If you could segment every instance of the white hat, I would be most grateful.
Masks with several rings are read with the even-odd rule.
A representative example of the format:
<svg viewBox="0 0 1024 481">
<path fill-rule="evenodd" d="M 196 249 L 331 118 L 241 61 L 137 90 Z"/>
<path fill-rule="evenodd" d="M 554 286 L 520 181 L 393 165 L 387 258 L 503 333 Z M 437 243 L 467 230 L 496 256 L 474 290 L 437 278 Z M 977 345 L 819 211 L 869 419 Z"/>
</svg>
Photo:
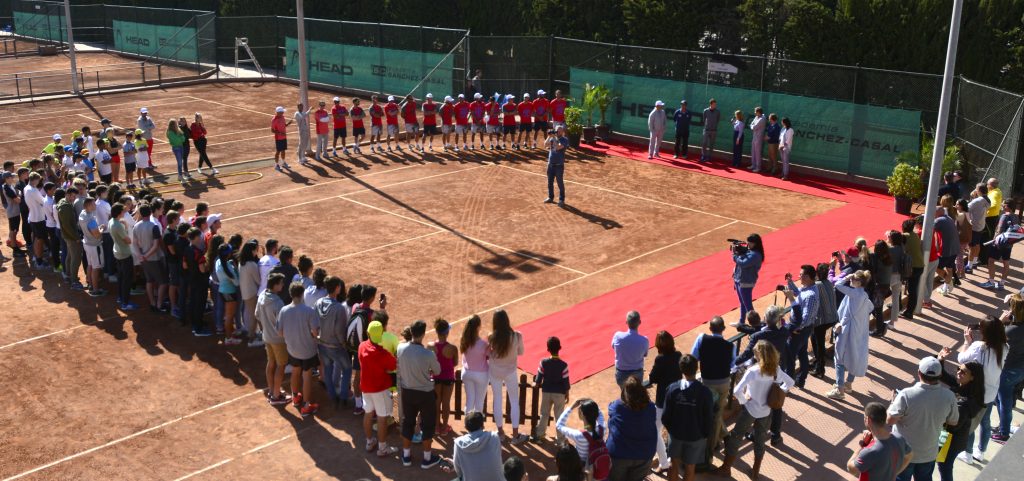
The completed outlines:
<svg viewBox="0 0 1024 481">
<path fill-rule="evenodd" d="M 454 99 L 450 96 L 445 96 L 444 101 L 447 102 L 452 102 Z"/>
<path fill-rule="evenodd" d="M 523 96 L 523 98 L 529 98 L 531 97 L 529 93 L 524 93 Z"/>
<path fill-rule="evenodd" d="M 148 114 L 148 109 L 146 107 L 142 107 L 140 110 L 140 114 Z"/>
<path fill-rule="evenodd" d="M 211 225 L 221 220 L 223 216 L 222 215 L 221 213 L 216 213 L 209 215 L 207 218 L 207 225 Z"/>
<path fill-rule="evenodd" d="M 474 98 L 477 99 L 479 99 L 483 97 L 481 93 L 478 92 L 474 94 Z"/>
<path fill-rule="evenodd" d="M 537 95 L 541 96 L 546 95 L 546 92 L 543 90 L 541 89 L 537 91 Z"/>
<path fill-rule="evenodd" d="M 657 107 L 660 106 L 664 106 L 664 105 L 663 101 L 659 100 L 658 99 L 655 103 L 656 108 Z"/>
<path fill-rule="evenodd" d="M 512 94 L 506 94 L 505 98 L 508 99 L 512 99 L 516 97 Z"/>
<path fill-rule="evenodd" d="M 939 377 L 942 371 L 942 364 L 934 357 L 929 356 L 920 360 L 918 369 L 921 374 L 931 377 Z"/>
<path fill-rule="evenodd" d="M 279 113 L 283 113 L 285 112 L 285 108 L 282 106 L 278 106 L 277 108 L 276 106 L 275 112 Z"/>
<path fill-rule="evenodd" d="M 55 141 L 60 141 L 62 138 L 60 134 L 54 134 L 52 138 Z"/>
<path fill-rule="evenodd" d="M 392 102 L 395 100 L 395 97 L 391 95 L 390 94 L 387 98 L 387 101 Z"/>
<path fill-rule="evenodd" d="M 464 94 L 458 94 L 458 98 L 463 99 L 465 98 Z"/>
<path fill-rule="evenodd" d="M 340 97 L 336 96 L 333 98 L 333 102 L 340 102 Z"/>
<path fill-rule="evenodd" d="M 432 99 L 433 97 L 432 93 L 427 93 L 425 97 L 428 99 Z"/>
</svg>

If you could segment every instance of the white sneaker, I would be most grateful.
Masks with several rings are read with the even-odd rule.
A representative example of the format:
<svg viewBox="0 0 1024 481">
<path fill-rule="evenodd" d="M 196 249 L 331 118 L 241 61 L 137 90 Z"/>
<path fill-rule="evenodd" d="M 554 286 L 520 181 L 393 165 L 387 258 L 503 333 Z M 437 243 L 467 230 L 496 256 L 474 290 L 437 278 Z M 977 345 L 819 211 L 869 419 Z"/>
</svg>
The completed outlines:
<svg viewBox="0 0 1024 481">
<path fill-rule="evenodd" d="M 956 459 L 969 465 L 974 465 L 975 463 L 973 457 L 966 452 L 960 452 L 962 453 L 958 454 Z"/>
<path fill-rule="evenodd" d="M 972 454 L 974 461 L 979 462 L 983 462 L 985 458 L 985 452 L 975 448 Z"/>
<path fill-rule="evenodd" d="M 197 168 L 196 171 L 197 175 L 201 175 L 202 174 L 202 170 L 201 168 Z"/>
<path fill-rule="evenodd" d="M 260 339 L 254 339 L 248 343 L 248 347 L 252 348 L 263 347 L 265 342 Z"/>
<path fill-rule="evenodd" d="M 218 170 L 215 168 L 212 169 L 212 174 L 214 175 L 219 174 L 219 170 Z"/>
<path fill-rule="evenodd" d="M 830 399 L 837 400 L 841 400 L 845 399 L 845 395 L 843 391 L 837 386 L 834 387 L 824 395 Z"/>
</svg>

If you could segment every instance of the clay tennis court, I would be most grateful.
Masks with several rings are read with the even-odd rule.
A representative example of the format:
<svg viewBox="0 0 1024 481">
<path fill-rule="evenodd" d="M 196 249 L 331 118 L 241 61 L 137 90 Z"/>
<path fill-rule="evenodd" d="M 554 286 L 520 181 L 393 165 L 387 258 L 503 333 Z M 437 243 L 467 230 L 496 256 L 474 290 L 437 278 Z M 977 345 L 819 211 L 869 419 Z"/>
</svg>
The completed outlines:
<svg viewBox="0 0 1024 481">
<path fill-rule="evenodd" d="M 277 238 L 348 283 L 372 283 L 388 295 L 393 332 L 419 319 L 445 318 L 456 323 L 451 337 L 457 340 L 463 320 L 477 312 L 488 321 L 491 310 L 503 306 L 516 327 L 724 250 L 727 238 L 742 238 L 752 232 L 767 234 L 806 221 L 843 205 L 834 200 L 671 167 L 585 151 L 571 152 L 567 166 L 567 209 L 545 204 L 545 162 L 541 151 L 451 154 L 402 152 L 345 157 L 299 167 L 290 154 L 291 173 L 273 171 L 269 121 L 276 104 L 293 109 L 298 90 L 289 85 L 232 83 L 111 94 L 0 107 L 0 151 L 5 159 L 35 157 L 54 132 L 66 133 L 106 116 L 119 126 L 133 126 L 140 106 L 148 107 L 159 128 L 169 119 L 201 112 L 206 120 L 211 157 L 222 173 L 181 191 L 175 183 L 162 188 L 165 197 L 182 199 L 190 209 L 200 199 L 225 216 L 222 233 L 242 233 L 245 238 Z M 317 416 L 303 420 L 294 409 L 269 408 L 264 398 L 264 349 L 223 346 L 218 338 L 195 338 L 173 318 L 137 311 L 126 315 L 116 310 L 112 296 L 96 299 L 65 289 L 57 274 L 34 275 L 23 261 L 0 265 L 0 291 L 17 297 L 17 310 L 4 310 L 0 327 L 0 367 L 9 375 L 0 399 L 7 407 L 0 416 L 0 479 L 383 479 L 450 479 L 452 475 L 403 468 L 398 461 L 363 456 L 361 422 L 347 410 L 335 411 L 324 402 Z M 841 467 L 812 462 L 823 441 L 838 453 L 857 433 L 855 409 L 837 410 L 818 395 L 786 404 L 793 431 L 793 446 L 767 458 L 762 472 L 772 479 L 825 479 Z M 926 320 L 913 339 L 889 342 L 891 353 L 871 366 L 880 383 L 869 388 L 878 397 L 902 381 L 887 373 L 906 371 L 920 345 L 930 346 L 954 330 Z M 551 442 L 508 447 L 510 453 L 526 455 L 532 480 L 553 465 Z M 607 406 L 612 373 L 605 369 L 573 386 L 573 397 L 590 396 Z M 167 145 L 158 141 L 154 159 L 160 171 L 173 173 L 173 158 Z M 580 334 L 580 324 L 543 326 L 553 335 Z M 677 347 L 686 351 L 699 329 L 677 337 Z M 434 448 L 450 457 L 452 436 L 439 439 Z M 632 306 L 622 305 L 606 314 L 617 323 Z M 706 283 L 729 283 L 731 271 L 724 271 Z M 334 97 L 331 92 L 310 92 L 310 100 Z M 597 331 L 592 334 L 605 344 L 612 333 Z M 834 430 L 836 420 L 851 426 Z"/>
</svg>

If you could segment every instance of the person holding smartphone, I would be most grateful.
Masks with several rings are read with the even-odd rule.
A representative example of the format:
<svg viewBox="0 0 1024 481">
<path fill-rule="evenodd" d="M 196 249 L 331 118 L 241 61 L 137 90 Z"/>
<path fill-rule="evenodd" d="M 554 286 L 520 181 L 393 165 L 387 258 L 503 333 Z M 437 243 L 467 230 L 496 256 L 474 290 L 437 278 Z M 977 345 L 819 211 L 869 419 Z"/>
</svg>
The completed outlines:
<svg viewBox="0 0 1024 481">
<path fill-rule="evenodd" d="M 854 451 L 846 465 L 848 472 L 860 479 L 893 479 L 909 465 L 913 453 L 911 448 L 902 436 L 891 432 L 891 428 L 886 422 L 886 409 L 883 404 L 876 402 L 869 402 L 864 409 L 864 420 L 865 430 L 862 438 L 859 442 L 860 449 Z"/>
<path fill-rule="evenodd" d="M 548 150 L 547 182 L 548 190 L 548 196 L 543 203 L 552 203 L 554 195 L 553 184 L 557 181 L 559 192 L 559 199 L 558 203 L 559 207 L 565 207 L 564 173 L 565 151 L 569 144 L 568 138 L 565 135 L 565 126 L 559 125 L 556 129 L 548 131 L 548 137 L 545 141 L 545 146 Z"/>
</svg>

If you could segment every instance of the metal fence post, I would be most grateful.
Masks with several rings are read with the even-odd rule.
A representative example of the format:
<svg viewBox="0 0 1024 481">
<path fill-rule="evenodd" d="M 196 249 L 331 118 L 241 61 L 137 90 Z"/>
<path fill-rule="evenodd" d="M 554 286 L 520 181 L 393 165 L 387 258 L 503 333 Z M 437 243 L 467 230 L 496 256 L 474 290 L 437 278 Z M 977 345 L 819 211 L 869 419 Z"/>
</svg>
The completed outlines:
<svg viewBox="0 0 1024 481">
<path fill-rule="evenodd" d="M 857 64 L 854 69 L 854 73 L 852 85 L 852 97 L 851 102 L 856 103 L 858 98 L 857 91 L 859 76 L 861 68 L 859 64 Z"/>
<path fill-rule="evenodd" d="M 760 76 L 759 91 L 764 93 L 764 85 L 767 57 L 766 55 L 762 55 L 762 62 L 760 72 Z"/>
<path fill-rule="evenodd" d="M 548 57 L 549 65 L 549 86 L 548 90 L 553 92 L 555 89 L 555 76 L 554 72 L 555 66 L 555 50 L 554 52 L 555 39 L 554 35 L 549 35 L 549 53 Z"/>
</svg>

